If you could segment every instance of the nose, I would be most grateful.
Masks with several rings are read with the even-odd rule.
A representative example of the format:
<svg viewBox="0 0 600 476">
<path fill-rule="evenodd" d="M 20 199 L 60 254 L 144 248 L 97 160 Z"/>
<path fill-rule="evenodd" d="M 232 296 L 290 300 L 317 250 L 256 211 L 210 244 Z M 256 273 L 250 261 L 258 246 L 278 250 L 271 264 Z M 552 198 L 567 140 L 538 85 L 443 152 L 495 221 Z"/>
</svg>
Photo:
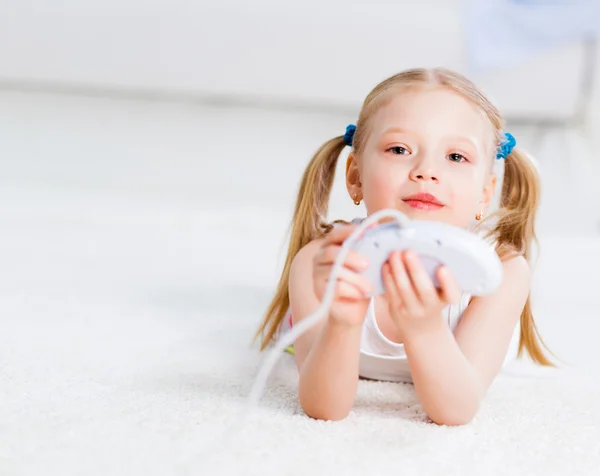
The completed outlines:
<svg viewBox="0 0 600 476">
<path fill-rule="evenodd" d="M 410 179 L 415 182 L 425 182 L 430 181 L 434 183 L 439 183 L 439 176 L 438 172 L 434 168 L 431 160 L 423 159 L 415 163 L 415 165 L 409 174 Z"/>
</svg>

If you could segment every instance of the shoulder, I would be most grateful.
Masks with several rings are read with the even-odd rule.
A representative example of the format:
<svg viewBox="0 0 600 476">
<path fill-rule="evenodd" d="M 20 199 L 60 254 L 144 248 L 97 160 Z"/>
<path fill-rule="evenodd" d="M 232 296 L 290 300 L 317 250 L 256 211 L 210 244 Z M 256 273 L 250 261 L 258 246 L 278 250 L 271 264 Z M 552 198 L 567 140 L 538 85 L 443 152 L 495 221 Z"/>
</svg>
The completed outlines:
<svg viewBox="0 0 600 476">
<path fill-rule="evenodd" d="M 313 265 L 315 256 L 319 251 L 325 238 L 316 238 L 301 248 L 296 254 L 292 260 L 289 271 L 288 289 L 290 296 L 290 304 L 293 306 L 297 299 L 305 300 L 308 293 L 312 292 L 313 284 Z"/>
<path fill-rule="evenodd" d="M 495 250 L 502 263 L 503 273 L 503 283 L 513 280 L 515 285 L 521 285 L 524 283 L 529 283 L 531 278 L 531 269 L 529 261 L 523 255 L 523 253 L 510 244 L 500 243 L 496 240 L 486 236 L 482 236 Z"/>
<path fill-rule="evenodd" d="M 313 239 L 299 250 L 293 258 L 290 271 L 303 267 L 308 262 L 312 261 L 312 260 L 322 245 L 328 233 L 333 230 L 337 226 L 358 225 L 364 220 L 361 218 L 355 218 L 349 222 L 345 220 L 336 220 L 324 227 L 322 236 L 317 237 Z"/>
<path fill-rule="evenodd" d="M 531 274 L 531 269 L 529 264 L 527 260 L 523 255 L 514 253 L 502 259 L 502 265 L 505 272 L 521 276 L 525 276 L 529 278 Z"/>
<path fill-rule="evenodd" d="M 520 311 L 524 305 L 530 293 L 531 279 L 531 269 L 529 264 L 525 257 L 519 254 L 513 254 L 502 260 L 503 275 L 501 284 L 496 291 L 489 295 L 481 296 L 475 296 L 471 298 L 471 303 L 479 303 L 479 305 L 488 305 L 499 306 L 505 308 L 514 308 Z"/>
<path fill-rule="evenodd" d="M 495 247 L 500 259 L 501 260 L 504 274 L 504 281 L 511 279 L 521 282 L 530 280 L 531 276 L 531 268 L 529 262 L 522 253 L 510 245 L 499 245 Z"/>
<path fill-rule="evenodd" d="M 503 287 L 507 293 L 514 293 L 515 296 L 523 296 L 525 299 L 529 294 L 529 290 L 531 282 L 531 278 L 532 274 L 530 265 L 525 257 L 520 254 L 513 254 L 502 259 L 503 275 Z"/>
<path fill-rule="evenodd" d="M 292 261 L 290 271 L 292 274 L 299 269 L 301 269 L 307 264 L 305 263 L 311 262 L 314 257 L 319 250 L 322 245 L 324 241 L 324 237 L 314 239 L 304 246 L 297 252 Z"/>
<path fill-rule="evenodd" d="M 294 257 L 291 263 L 290 270 L 290 278 L 299 272 L 302 273 L 306 268 L 310 268 L 314 257 L 321 247 L 328 233 L 337 226 L 346 226 L 351 225 L 358 226 L 365 218 L 355 218 L 349 222 L 345 220 L 336 220 L 324 227 L 324 230 L 322 236 L 315 238 L 299 250 Z"/>
</svg>

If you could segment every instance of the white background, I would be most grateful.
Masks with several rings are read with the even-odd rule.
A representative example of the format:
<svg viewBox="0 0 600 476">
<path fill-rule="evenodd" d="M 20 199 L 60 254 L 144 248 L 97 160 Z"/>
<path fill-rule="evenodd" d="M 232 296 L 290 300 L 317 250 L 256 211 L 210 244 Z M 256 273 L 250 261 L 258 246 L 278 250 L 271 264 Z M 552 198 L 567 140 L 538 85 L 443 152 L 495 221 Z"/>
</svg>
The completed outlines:
<svg viewBox="0 0 600 476">
<path fill-rule="evenodd" d="M 277 282 L 285 251 L 286 233 L 302 171 L 316 149 L 355 120 L 360 101 L 381 78 L 406 67 L 439 65 L 467 70 L 460 12 L 454 2 L 397 2 L 391 6 L 378 2 L 237 3 L 108 1 L 102 2 L 40 1 L 0 3 L 0 423 L 0 466 L 13 474 L 173 474 L 177 467 L 172 458 L 195 455 L 204 438 L 201 423 L 210 416 L 219 428 L 231 402 L 245 394 L 258 357 L 247 352 L 250 338 Z M 515 68 L 480 78 L 513 122 L 508 124 L 521 145 L 537 157 L 543 178 L 543 201 L 539 219 L 541 254 L 534 271 L 533 298 L 536 321 L 548 345 L 563 360 L 595 377 L 600 369 L 597 273 L 600 266 L 600 231 L 597 140 L 600 135 L 598 81 L 587 122 L 579 129 L 516 124 L 518 119 L 563 119 L 572 112 L 577 95 L 578 45 L 566 45 Z M 339 167 L 331 202 L 331 217 L 350 218 L 365 212 L 348 198 Z M 531 405 L 523 414 L 532 415 L 531 427 L 543 432 L 546 416 Z M 562 431 L 541 436 L 560 439 Z M 560 444 L 555 454 L 571 446 Z"/>
</svg>

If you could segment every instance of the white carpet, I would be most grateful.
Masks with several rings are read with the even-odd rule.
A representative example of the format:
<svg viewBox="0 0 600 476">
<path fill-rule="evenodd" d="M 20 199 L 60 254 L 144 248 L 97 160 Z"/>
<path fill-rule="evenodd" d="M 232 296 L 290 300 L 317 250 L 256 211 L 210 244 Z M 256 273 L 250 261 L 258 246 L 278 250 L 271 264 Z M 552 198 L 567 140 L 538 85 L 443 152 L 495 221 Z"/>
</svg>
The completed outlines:
<svg viewBox="0 0 600 476">
<path fill-rule="evenodd" d="M 268 119 L 241 134 L 253 138 L 255 163 L 251 167 L 238 146 L 221 147 L 210 133 L 195 139 L 195 123 L 209 124 L 205 113 L 96 102 L 78 107 L 60 98 L 60 108 L 50 109 L 46 99 L 10 98 L 0 117 L 0 127 L 14 132 L 3 137 L 1 156 L 7 171 L 1 178 L 0 239 L 0 476 L 43 475 L 303 475 L 312 474 L 495 475 L 595 475 L 600 467 L 600 361 L 597 292 L 590 270 L 600 267 L 600 244 L 597 236 L 547 234 L 542 238 L 543 254 L 536 275 L 536 314 L 547 341 L 559 355 L 574 364 L 574 370 L 544 371 L 519 365 L 497 379 L 475 421 L 457 429 L 428 424 L 409 385 L 361 381 L 355 409 L 345 421 L 335 423 L 310 420 L 299 410 L 295 396 L 296 371 L 290 356 L 284 354 L 261 405 L 228 443 L 208 456 L 202 452 L 231 426 L 254 376 L 260 357 L 248 342 L 267 303 L 277 271 L 291 193 L 269 206 L 269 198 L 295 180 L 303 163 L 293 163 L 271 189 L 256 185 L 277 160 L 279 151 L 260 144 L 265 122 L 289 132 L 295 120 Z M 171 153 L 185 141 L 187 151 L 199 144 L 222 162 L 194 162 L 191 155 Z M 151 117 L 164 121 L 163 135 L 149 133 Z M 215 180 L 230 170 L 234 183 Z M 230 121 L 249 123 L 243 113 Z M 302 139 L 306 150 L 314 138 Z M 168 164 L 160 161 L 163 156 L 174 157 Z M 193 189 L 196 180 L 205 188 Z"/>
</svg>

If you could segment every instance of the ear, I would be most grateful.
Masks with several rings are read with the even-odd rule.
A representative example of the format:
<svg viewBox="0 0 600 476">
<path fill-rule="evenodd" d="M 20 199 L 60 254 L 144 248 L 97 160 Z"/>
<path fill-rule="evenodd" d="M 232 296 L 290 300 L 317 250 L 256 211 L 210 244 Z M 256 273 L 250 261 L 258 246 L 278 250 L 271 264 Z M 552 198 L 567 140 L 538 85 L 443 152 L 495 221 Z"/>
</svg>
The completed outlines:
<svg viewBox="0 0 600 476">
<path fill-rule="evenodd" d="M 495 173 L 491 173 L 487 182 L 483 189 L 483 193 L 481 203 L 482 207 L 487 211 L 490 206 L 492 200 L 496 189 L 497 181 L 497 177 Z"/>
<path fill-rule="evenodd" d="M 362 192 L 360 178 L 360 173 L 357 158 L 353 151 L 348 156 L 346 163 L 346 183 L 348 192 L 353 200 L 354 200 L 356 196 L 358 200 L 362 200 Z"/>
</svg>

